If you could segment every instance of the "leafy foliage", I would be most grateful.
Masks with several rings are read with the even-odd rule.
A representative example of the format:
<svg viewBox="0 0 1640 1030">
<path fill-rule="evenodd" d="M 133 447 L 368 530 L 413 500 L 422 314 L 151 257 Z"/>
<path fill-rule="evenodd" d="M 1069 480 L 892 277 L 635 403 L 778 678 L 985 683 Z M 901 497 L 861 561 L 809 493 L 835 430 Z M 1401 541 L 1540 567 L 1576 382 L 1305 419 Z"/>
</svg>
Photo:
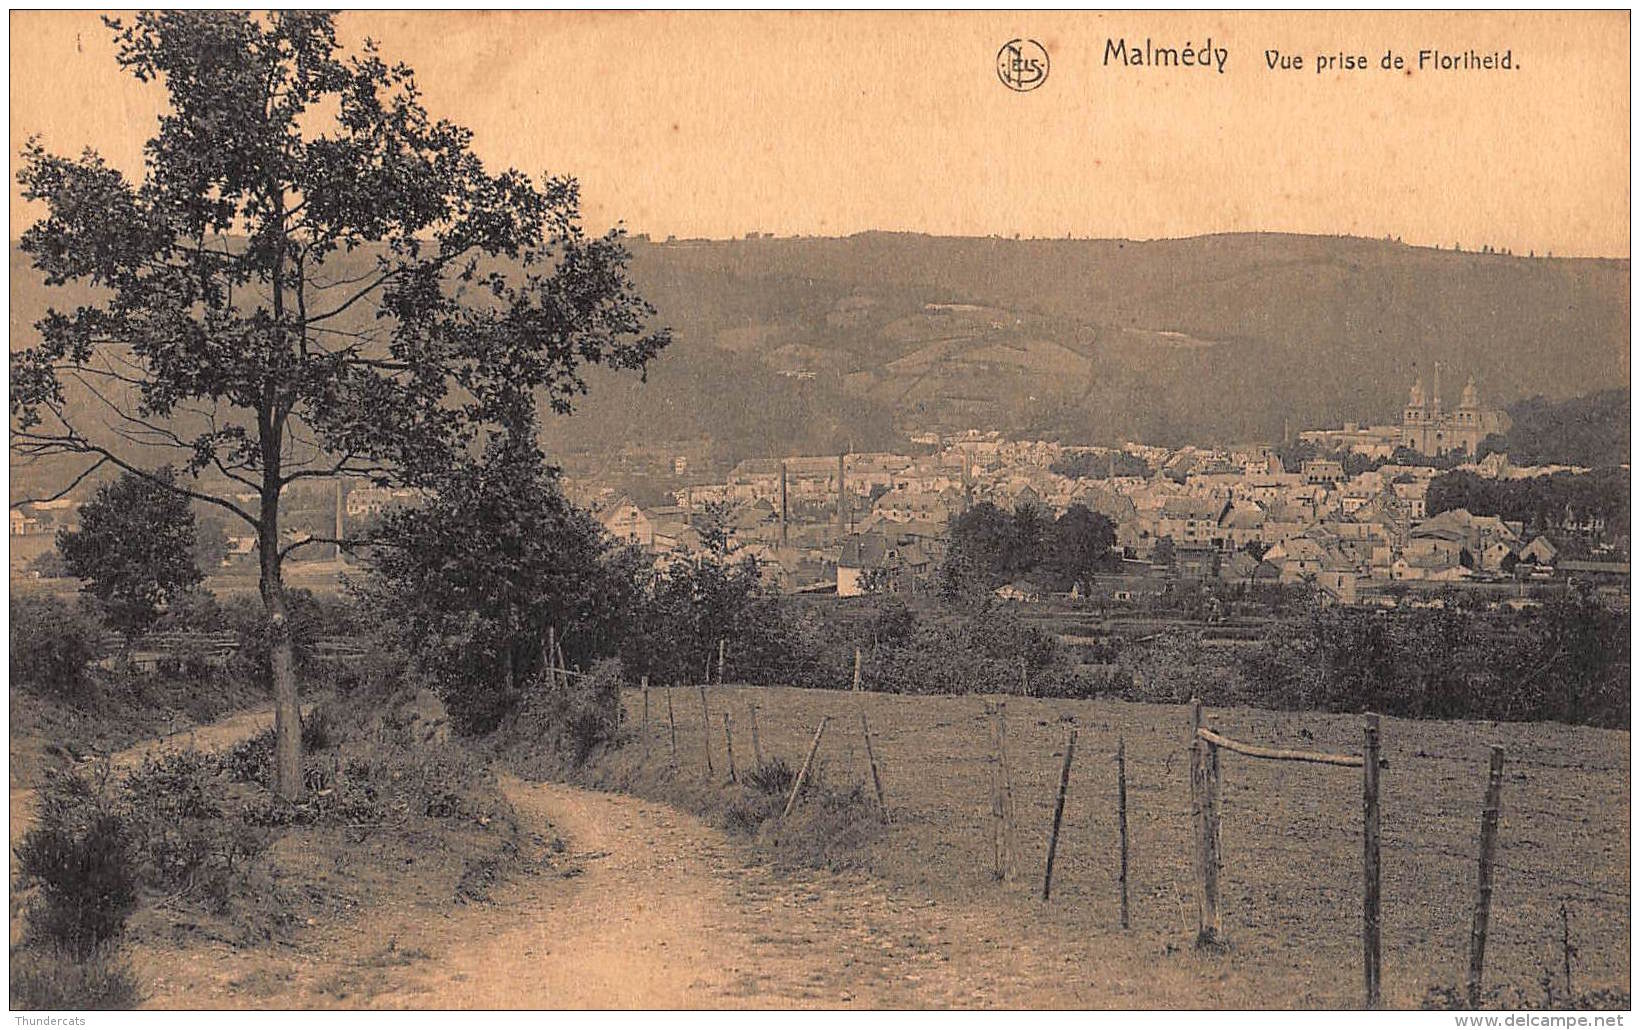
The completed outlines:
<svg viewBox="0 0 1640 1030">
<path fill-rule="evenodd" d="M 38 794 L 37 824 L 26 832 L 16 851 L 21 887 L 38 887 L 41 894 L 28 915 L 31 934 L 83 956 L 115 938 L 137 903 L 139 880 L 134 840 L 126 821 L 104 793 L 79 776 L 65 775 L 54 778 Z"/>
<path fill-rule="evenodd" d="M 1081 452 L 1064 456 L 1056 460 L 1050 467 L 1054 473 L 1071 478 L 1101 480 L 1112 476 L 1150 478 L 1155 472 L 1144 459 L 1124 451 L 1116 451 L 1103 455 Z"/>
<path fill-rule="evenodd" d="M 33 946 L 12 950 L 9 997 L 11 1009 L 30 1011 L 103 1011 L 135 1008 L 140 998 L 135 976 L 113 946 L 101 947 L 82 955 L 54 946 Z"/>
<path fill-rule="evenodd" d="M 195 561 L 195 520 L 188 499 L 173 488 L 175 473 L 167 468 L 149 475 L 126 474 L 98 489 L 93 499 L 79 507 L 80 527 L 58 531 L 56 546 L 69 573 L 86 581 L 83 589 L 102 602 L 109 622 L 130 637 L 150 629 L 170 600 L 200 583 L 204 577 Z"/>
<path fill-rule="evenodd" d="M 938 572 L 941 594 L 949 600 L 972 598 L 1014 578 L 1041 573 L 1062 587 L 1092 573 L 1105 562 L 1115 541 L 1115 527 L 1108 517 L 1074 503 L 1055 521 L 1043 509 L 1027 504 L 1011 514 L 986 501 L 973 507 L 952 520 L 949 531 L 950 546 Z"/>
<path fill-rule="evenodd" d="M 1630 475 L 1626 468 L 1607 468 L 1584 474 L 1564 473 L 1520 479 L 1486 479 L 1464 471 L 1449 472 L 1432 478 L 1426 496 L 1426 509 L 1432 515 L 1462 507 L 1477 515 L 1492 515 L 1523 523 L 1534 532 L 1549 532 L 1564 539 L 1563 531 L 1580 534 L 1584 526 L 1600 527 L 1592 536 L 1599 538 L 1626 538 L 1629 534 Z"/>
<path fill-rule="evenodd" d="M 429 671 L 459 731 L 480 734 L 494 728 L 544 667 L 549 634 L 577 664 L 615 651 L 612 635 L 631 606 L 636 588 L 630 558 L 612 548 L 598 523 L 564 498 L 555 474 L 532 443 L 511 437 L 493 441 L 481 460 L 465 463 L 445 478 L 424 506 L 391 512 L 371 537 L 370 576 L 358 591 L 393 636 Z"/>
<path fill-rule="evenodd" d="M 1498 617 L 1453 606 L 1392 613 L 1343 608 L 1315 609 L 1289 633 L 1271 639 L 1240 661 L 1239 677 L 1225 676 L 1197 692 L 1209 703 L 1238 703 L 1277 708 L 1332 711 L 1372 711 L 1419 718 L 1484 718 L 1515 721 L 1552 720 L 1620 728 L 1629 725 L 1627 621 L 1589 595 L 1575 593 L 1557 598 L 1540 611 Z"/>
<path fill-rule="evenodd" d="M 146 148 L 142 181 L 134 183 L 94 152 L 63 158 L 31 138 L 23 149 L 18 177 L 23 197 L 47 209 L 20 243 L 48 285 L 92 287 L 92 299 L 69 311 L 52 309 L 37 324 L 39 343 L 14 353 L 10 381 L 14 447 L 29 456 L 80 454 L 161 483 L 143 470 L 155 450 L 169 453 L 186 477 L 170 488 L 239 518 L 257 532 L 278 704 L 296 707 L 296 677 L 288 672 L 280 562 L 300 541 L 285 542 L 279 526 L 280 494 L 303 479 L 351 476 L 412 485 L 435 483 L 489 426 L 528 426 L 540 401 L 565 414 L 584 390 L 587 365 L 642 370 L 669 339 L 644 327 L 652 313 L 629 281 L 621 234 L 588 237 L 579 224 L 579 186 L 567 177 L 537 182 L 516 169 L 492 174 L 472 151 L 472 132 L 427 113 L 410 68 L 386 61 L 370 41 L 360 53 L 343 54 L 327 12 L 176 11 L 108 20 L 122 69 L 163 89 L 169 104 Z M 281 791 L 294 797 L 301 766 L 293 739 L 280 746 Z M 79 414 L 87 397 L 116 415 L 96 425 Z"/>
<path fill-rule="evenodd" d="M 1494 446 L 1509 454 L 1511 461 L 1520 464 L 1570 464 L 1594 468 L 1625 465 L 1630 461 L 1630 392 L 1625 387 L 1598 391 L 1554 403 L 1541 395 L 1519 400 L 1507 408 L 1512 424 L 1504 439 Z"/>
<path fill-rule="evenodd" d="M 97 623 L 77 608 L 52 597 L 12 592 L 9 603 L 10 627 L 10 676 L 13 684 L 41 696 L 71 702 L 84 701 L 92 685 L 87 665 L 95 657 L 99 630 Z"/>
</svg>

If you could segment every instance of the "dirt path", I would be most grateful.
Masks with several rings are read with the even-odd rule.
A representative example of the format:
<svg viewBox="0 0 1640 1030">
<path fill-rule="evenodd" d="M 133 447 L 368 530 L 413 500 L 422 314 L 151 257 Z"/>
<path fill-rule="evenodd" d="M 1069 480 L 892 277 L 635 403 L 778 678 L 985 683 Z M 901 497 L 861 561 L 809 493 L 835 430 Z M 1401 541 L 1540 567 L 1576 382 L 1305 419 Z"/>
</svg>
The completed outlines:
<svg viewBox="0 0 1640 1030">
<path fill-rule="evenodd" d="M 619 1008 L 889 1007 L 998 1004 L 1020 954 L 989 970 L 993 983 L 977 989 L 974 976 L 953 973 L 955 928 L 925 899 L 914 898 L 862 875 L 776 874 L 766 866 L 747 862 L 745 849 L 689 815 L 633 797 L 513 781 L 504 786 L 525 822 L 548 821 L 571 842 L 571 858 L 584 872 L 506 905 L 506 915 L 481 908 L 444 927 L 436 961 L 403 989 L 378 996 L 372 1004 L 446 1007 Z"/>
<path fill-rule="evenodd" d="M 551 872 L 515 877 L 488 904 L 454 905 L 434 900 L 366 909 L 358 919 L 304 936 L 300 947 L 240 950 L 209 941 L 178 951 L 139 949 L 137 964 L 148 1008 L 525 1008 L 983 1008 L 1100 1003 L 1083 997 L 1063 955 L 1044 955 L 1015 929 L 1004 930 L 992 911 L 932 899 L 858 873 L 778 872 L 750 858 L 750 850 L 690 815 L 634 797 L 509 779 L 502 782 L 526 829 L 566 838 L 569 847 Z M 1106 983 L 1097 994 L 1107 1005 L 1122 1000 Z"/>
<path fill-rule="evenodd" d="M 214 722 L 189 728 L 166 736 L 147 740 L 111 755 L 110 762 L 114 775 L 126 772 L 140 765 L 145 756 L 172 748 L 196 748 L 202 750 L 220 750 L 256 735 L 274 724 L 274 708 L 270 705 L 236 713 Z M 35 791 L 31 789 L 16 789 L 9 792 L 9 843 L 14 849 L 32 820 Z"/>
</svg>

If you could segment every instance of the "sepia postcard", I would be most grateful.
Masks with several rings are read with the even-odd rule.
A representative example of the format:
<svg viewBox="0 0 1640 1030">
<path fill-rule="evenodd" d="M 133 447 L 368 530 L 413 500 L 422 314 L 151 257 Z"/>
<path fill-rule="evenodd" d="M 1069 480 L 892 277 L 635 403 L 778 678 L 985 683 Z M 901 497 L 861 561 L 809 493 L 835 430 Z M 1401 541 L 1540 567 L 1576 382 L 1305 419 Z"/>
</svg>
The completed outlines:
<svg viewBox="0 0 1640 1030">
<path fill-rule="evenodd" d="M 1627 11 L 1310 12 L 12 11 L 9 15 L 9 1008 L 18 1027 L 238 1018 L 384 1010 L 470 1020 L 595 1010 L 1097 1010 L 1123 1025 L 1335 1017 L 1360 1025 L 1623 1027 L 1631 1003 L 1631 14 Z"/>
</svg>

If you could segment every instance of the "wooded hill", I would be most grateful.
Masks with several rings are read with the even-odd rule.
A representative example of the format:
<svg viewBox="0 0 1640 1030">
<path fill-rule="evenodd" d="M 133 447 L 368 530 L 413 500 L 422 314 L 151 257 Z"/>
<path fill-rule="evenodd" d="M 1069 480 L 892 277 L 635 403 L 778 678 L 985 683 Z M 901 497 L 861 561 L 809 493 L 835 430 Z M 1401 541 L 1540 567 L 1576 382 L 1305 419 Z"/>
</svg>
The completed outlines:
<svg viewBox="0 0 1640 1030">
<path fill-rule="evenodd" d="M 1440 362 L 1450 404 L 1472 372 L 1484 403 L 1502 405 L 1541 395 L 1551 402 L 1629 383 L 1629 261 L 1537 258 L 1417 247 L 1359 238 L 1248 234 L 1141 242 L 1112 240 L 1017 240 L 868 233 L 847 238 L 632 242 L 634 277 L 676 339 L 643 381 L 594 369 L 576 416 L 548 421 L 547 449 L 597 451 L 656 441 L 709 438 L 719 458 L 889 447 L 916 430 L 983 428 L 1082 442 L 1226 443 L 1279 440 L 1284 429 L 1396 418 L 1412 379 Z M 27 345 L 47 305 L 73 306 L 72 291 L 46 290 L 15 248 L 12 255 L 12 348 Z"/>
</svg>

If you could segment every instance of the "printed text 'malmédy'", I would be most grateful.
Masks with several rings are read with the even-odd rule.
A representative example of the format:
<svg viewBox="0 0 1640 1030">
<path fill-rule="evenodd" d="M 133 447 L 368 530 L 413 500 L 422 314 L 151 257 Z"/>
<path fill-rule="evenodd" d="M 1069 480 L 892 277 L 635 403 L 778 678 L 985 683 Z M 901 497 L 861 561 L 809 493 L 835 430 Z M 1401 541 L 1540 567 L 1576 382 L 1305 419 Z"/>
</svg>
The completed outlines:
<svg viewBox="0 0 1640 1030">
<path fill-rule="evenodd" d="M 1200 47 L 1187 40 L 1182 47 L 1156 47 L 1147 36 L 1142 44 L 1128 44 L 1125 38 L 1106 40 L 1103 64 L 1119 63 L 1124 66 L 1149 67 L 1215 68 L 1219 74 L 1224 74 L 1228 56 L 1227 48 L 1214 46 L 1210 36 Z"/>
</svg>

